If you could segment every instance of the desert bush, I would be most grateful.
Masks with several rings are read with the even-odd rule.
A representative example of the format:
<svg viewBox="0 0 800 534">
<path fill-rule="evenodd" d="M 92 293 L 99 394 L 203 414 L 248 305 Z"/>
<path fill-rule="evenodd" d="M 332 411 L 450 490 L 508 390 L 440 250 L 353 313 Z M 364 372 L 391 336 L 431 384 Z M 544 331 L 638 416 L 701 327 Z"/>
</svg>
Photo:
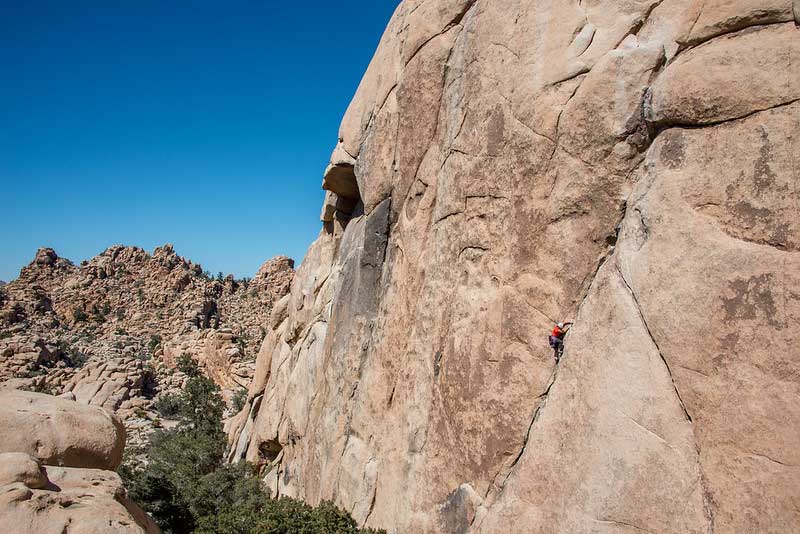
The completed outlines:
<svg viewBox="0 0 800 534">
<path fill-rule="evenodd" d="M 150 338 L 148 345 L 151 354 L 153 354 L 158 347 L 162 342 L 161 336 L 157 334 L 152 334 Z"/>
<path fill-rule="evenodd" d="M 156 399 L 153 405 L 156 411 L 165 418 L 173 419 L 180 413 L 181 400 L 179 395 L 168 393 L 160 396 Z"/>
<path fill-rule="evenodd" d="M 231 407 L 234 413 L 237 413 L 241 411 L 245 404 L 247 399 L 247 389 L 238 389 L 231 399 Z"/>
<path fill-rule="evenodd" d="M 191 378 L 198 377 L 202 374 L 198 364 L 190 355 L 186 353 L 182 353 L 179 357 L 176 363 L 176 368 Z"/>
<path fill-rule="evenodd" d="M 70 346 L 68 342 L 62 340 L 58 342 L 57 349 L 60 359 L 63 359 L 67 365 L 72 368 L 82 368 L 88 360 L 89 356 L 73 346 Z"/>
<path fill-rule="evenodd" d="M 85 311 L 80 308 L 74 308 L 73 313 L 73 317 L 75 322 L 85 322 L 88 320 L 88 316 Z"/>
<path fill-rule="evenodd" d="M 75 368 L 79 368 L 83 367 L 88 360 L 89 356 L 82 352 L 76 349 L 72 349 L 67 355 L 68 363 L 69 367 Z"/>
<path fill-rule="evenodd" d="M 53 386 L 44 382 L 38 382 L 28 386 L 24 386 L 20 388 L 21 390 L 44 394 L 54 396 L 59 394 L 58 390 Z"/>
<path fill-rule="evenodd" d="M 266 506 L 250 509 L 246 506 L 223 509 L 219 514 L 203 516 L 195 532 L 201 534 L 216 534 L 224 532 L 234 534 L 292 534 L 296 533 L 311 534 L 378 534 L 385 531 L 370 529 L 359 529 L 357 524 L 351 516 L 328 501 L 323 501 L 318 507 L 314 508 L 299 500 L 284 497 L 268 501 Z"/>
</svg>

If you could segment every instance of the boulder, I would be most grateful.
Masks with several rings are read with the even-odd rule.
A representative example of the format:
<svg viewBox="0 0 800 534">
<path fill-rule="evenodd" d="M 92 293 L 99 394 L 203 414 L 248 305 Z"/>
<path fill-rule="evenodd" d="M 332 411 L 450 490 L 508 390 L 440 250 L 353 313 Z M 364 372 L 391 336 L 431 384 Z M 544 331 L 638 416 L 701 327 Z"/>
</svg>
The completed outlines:
<svg viewBox="0 0 800 534">
<path fill-rule="evenodd" d="M 125 429 L 114 415 L 98 407 L 84 405 L 65 399 L 42 394 L 16 390 L 2 390 L 0 396 L 0 452 L 25 452 L 44 464 L 115 470 L 121 462 L 125 439 Z"/>
<path fill-rule="evenodd" d="M 37 482 L 30 486 L 23 481 L 0 485 L 0 531 L 24 534 L 59 534 L 72 531 L 89 534 L 106 534 L 110 532 L 129 534 L 156 534 L 160 531 L 153 521 L 134 503 L 129 499 L 118 475 L 114 472 L 94 469 L 47 467 L 48 487 L 41 487 Z"/>
<path fill-rule="evenodd" d="M 48 483 L 46 472 L 42 468 L 38 460 L 25 453 L 19 452 L 9 452 L 5 453 L 0 453 L 0 486 L 18 483 L 23 483 L 27 488 L 37 489 L 45 487 Z"/>
</svg>

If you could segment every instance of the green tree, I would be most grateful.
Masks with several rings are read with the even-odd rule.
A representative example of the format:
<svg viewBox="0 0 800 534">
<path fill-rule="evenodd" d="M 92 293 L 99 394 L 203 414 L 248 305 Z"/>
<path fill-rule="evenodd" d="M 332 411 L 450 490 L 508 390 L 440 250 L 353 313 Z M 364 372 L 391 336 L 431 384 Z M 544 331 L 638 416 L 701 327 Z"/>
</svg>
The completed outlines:
<svg viewBox="0 0 800 534">
<path fill-rule="evenodd" d="M 191 378 L 195 378 L 201 376 L 201 371 L 199 366 L 195 360 L 187 353 L 182 353 L 179 357 L 176 363 L 176 368 Z"/>
<path fill-rule="evenodd" d="M 150 354 L 154 354 L 156 350 L 162 343 L 162 337 L 158 334 L 152 334 L 149 341 L 148 346 Z"/>
</svg>

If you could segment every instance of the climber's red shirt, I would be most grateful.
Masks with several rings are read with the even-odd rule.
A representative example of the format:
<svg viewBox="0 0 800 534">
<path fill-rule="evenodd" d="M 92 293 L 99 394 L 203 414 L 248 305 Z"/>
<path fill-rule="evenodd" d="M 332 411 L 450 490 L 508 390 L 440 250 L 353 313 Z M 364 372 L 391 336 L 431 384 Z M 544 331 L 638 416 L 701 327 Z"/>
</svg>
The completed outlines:
<svg viewBox="0 0 800 534">
<path fill-rule="evenodd" d="M 563 338 L 564 334 L 564 333 L 557 325 L 553 330 L 551 335 L 558 338 Z"/>
</svg>

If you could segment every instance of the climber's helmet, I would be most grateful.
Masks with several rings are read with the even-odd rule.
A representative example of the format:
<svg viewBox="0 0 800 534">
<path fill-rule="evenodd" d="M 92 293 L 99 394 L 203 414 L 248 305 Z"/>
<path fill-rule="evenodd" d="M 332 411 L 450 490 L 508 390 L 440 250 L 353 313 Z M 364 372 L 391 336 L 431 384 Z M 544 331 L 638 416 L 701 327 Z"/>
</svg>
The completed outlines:
<svg viewBox="0 0 800 534">
<path fill-rule="evenodd" d="M 564 327 L 564 323 L 560 322 L 557 325 L 559 329 L 563 329 Z"/>
</svg>

